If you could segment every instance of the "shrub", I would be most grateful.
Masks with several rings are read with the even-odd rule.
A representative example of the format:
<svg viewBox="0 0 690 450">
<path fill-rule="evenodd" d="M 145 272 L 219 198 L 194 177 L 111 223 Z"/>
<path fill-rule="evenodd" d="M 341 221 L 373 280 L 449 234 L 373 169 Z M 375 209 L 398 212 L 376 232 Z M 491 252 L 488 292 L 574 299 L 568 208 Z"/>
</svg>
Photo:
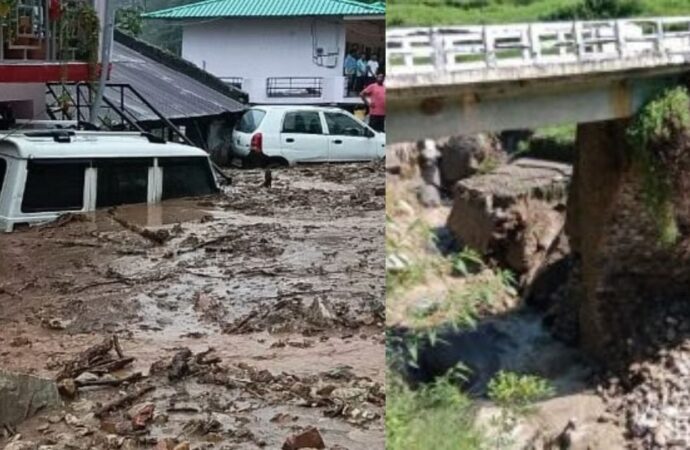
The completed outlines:
<svg viewBox="0 0 690 450">
<path fill-rule="evenodd" d="M 579 3 L 573 4 L 562 7 L 541 17 L 542 20 L 582 20 L 609 19 L 627 17 L 638 15 L 643 12 L 643 8 L 639 0 L 583 0 Z"/>
<path fill-rule="evenodd" d="M 685 136 L 690 125 L 690 98 L 686 89 L 681 86 L 669 90 L 643 107 L 627 130 L 629 143 L 632 147 L 632 155 L 633 163 L 642 175 L 643 198 L 650 215 L 654 220 L 658 229 L 660 242 L 664 246 L 673 245 L 677 240 L 679 235 L 672 198 L 673 194 L 673 169 L 684 166 L 678 162 L 685 154 L 685 144 L 681 139 Z"/>
</svg>

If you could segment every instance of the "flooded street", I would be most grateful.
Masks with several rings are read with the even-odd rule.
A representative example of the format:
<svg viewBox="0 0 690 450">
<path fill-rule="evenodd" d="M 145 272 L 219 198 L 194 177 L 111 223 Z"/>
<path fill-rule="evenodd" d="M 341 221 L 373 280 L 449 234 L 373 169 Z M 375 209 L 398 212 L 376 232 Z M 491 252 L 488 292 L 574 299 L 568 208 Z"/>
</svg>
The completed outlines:
<svg viewBox="0 0 690 450">
<path fill-rule="evenodd" d="M 70 216 L 50 225 L 0 235 L 0 368 L 55 379 L 68 363 L 90 347 L 116 336 L 123 356 L 133 360 L 111 372 L 85 370 L 71 374 L 79 389 L 75 396 L 58 409 L 27 408 L 27 416 L 38 413 L 11 430 L 29 441 L 52 448 L 169 448 L 188 441 L 192 448 L 280 448 L 288 437 L 315 426 L 329 449 L 383 449 L 384 374 L 384 170 L 382 165 L 352 164 L 273 170 L 273 187 L 263 188 L 264 171 L 232 171 L 233 183 L 215 197 L 167 202 L 157 206 L 136 205 L 100 211 L 91 216 Z M 143 389 L 148 391 L 101 414 L 108 402 Z M 98 357 L 111 362 L 117 347 Z M 11 438 L 0 433 L 0 447 Z M 151 410 L 143 425 L 137 420 Z M 128 375 L 133 381 L 120 383 Z"/>
</svg>

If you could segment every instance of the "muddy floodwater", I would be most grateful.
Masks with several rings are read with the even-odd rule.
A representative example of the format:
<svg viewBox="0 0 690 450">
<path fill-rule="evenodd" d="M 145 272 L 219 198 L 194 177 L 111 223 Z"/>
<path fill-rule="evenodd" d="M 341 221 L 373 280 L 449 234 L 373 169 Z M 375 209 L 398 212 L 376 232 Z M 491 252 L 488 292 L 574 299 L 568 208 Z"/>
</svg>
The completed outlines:
<svg viewBox="0 0 690 450">
<path fill-rule="evenodd" d="M 155 206 L 135 205 L 62 219 L 55 223 L 0 235 L 0 369 L 55 379 L 84 350 L 116 334 L 123 355 L 110 354 L 113 359 L 135 359 L 118 370 L 84 370 L 71 372 L 77 387 L 76 393 L 63 391 L 64 407 L 49 409 L 27 405 L 27 420 L 0 430 L 0 449 L 17 433 L 24 440 L 55 448 L 169 448 L 188 441 L 192 448 L 280 448 L 288 437 L 315 426 L 328 449 L 383 449 L 384 363 L 384 170 L 382 165 L 354 164 L 304 167 L 273 171 L 273 187 L 262 188 L 263 171 L 231 171 L 234 182 L 215 197 L 174 201 Z M 143 389 L 147 392 L 104 412 L 103 405 Z"/>
</svg>

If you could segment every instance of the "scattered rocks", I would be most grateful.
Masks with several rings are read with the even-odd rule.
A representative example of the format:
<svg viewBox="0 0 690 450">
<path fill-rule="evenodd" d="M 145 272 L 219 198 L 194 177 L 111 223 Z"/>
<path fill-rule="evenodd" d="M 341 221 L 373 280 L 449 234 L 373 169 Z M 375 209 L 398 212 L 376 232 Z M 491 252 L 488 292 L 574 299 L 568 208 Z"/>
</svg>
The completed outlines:
<svg viewBox="0 0 690 450">
<path fill-rule="evenodd" d="M 75 398 L 77 394 L 77 386 L 74 379 L 70 378 L 66 378 L 58 381 L 58 389 L 61 395 L 69 399 Z"/>
<path fill-rule="evenodd" d="M 282 447 L 282 450 L 314 449 L 325 449 L 325 444 L 319 432 L 316 428 L 308 428 L 308 429 L 298 434 L 288 437 Z"/>
</svg>

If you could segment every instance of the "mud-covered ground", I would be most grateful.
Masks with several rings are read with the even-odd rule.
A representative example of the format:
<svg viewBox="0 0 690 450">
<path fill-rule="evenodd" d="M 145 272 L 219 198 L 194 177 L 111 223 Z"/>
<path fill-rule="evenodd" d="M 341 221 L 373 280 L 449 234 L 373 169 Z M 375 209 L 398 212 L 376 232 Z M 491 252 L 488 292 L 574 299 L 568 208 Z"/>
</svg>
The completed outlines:
<svg viewBox="0 0 690 450">
<path fill-rule="evenodd" d="M 263 171 L 233 171 L 234 183 L 220 195 L 209 198 L 168 202 L 156 207 L 135 205 L 99 212 L 88 218 L 74 217 L 41 227 L 0 235 L 0 369 L 63 378 L 66 393 L 81 385 L 75 397 L 56 410 L 43 410 L 29 403 L 26 416 L 39 412 L 15 428 L 0 429 L 0 449 L 8 442 L 10 431 L 20 433 L 21 440 L 61 448 L 169 448 L 188 441 L 192 448 L 280 448 L 288 436 L 316 426 L 328 448 L 383 449 L 384 361 L 384 166 L 360 164 L 305 167 L 273 171 L 273 187 L 262 188 Z M 113 349 L 90 360 L 90 366 L 65 374 L 65 365 L 82 351 L 117 335 L 123 356 Z M 122 396 L 145 392 L 105 413 L 102 406 Z M 108 374 L 108 361 L 136 358 L 124 367 Z M 102 381 L 116 386 L 88 386 Z M 133 381 L 116 385 L 128 375 Z"/>
</svg>

